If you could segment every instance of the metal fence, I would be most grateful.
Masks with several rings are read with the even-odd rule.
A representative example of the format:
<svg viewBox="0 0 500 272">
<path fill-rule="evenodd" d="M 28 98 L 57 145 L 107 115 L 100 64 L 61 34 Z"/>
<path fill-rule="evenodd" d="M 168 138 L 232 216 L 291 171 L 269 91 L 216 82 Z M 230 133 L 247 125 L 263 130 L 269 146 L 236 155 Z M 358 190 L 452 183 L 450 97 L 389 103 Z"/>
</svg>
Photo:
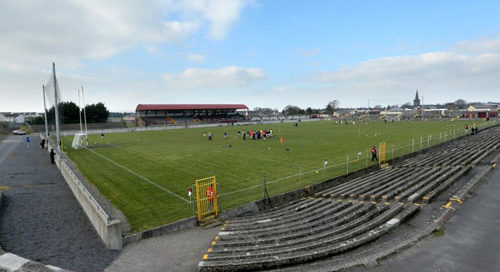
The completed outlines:
<svg viewBox="0 0 500 272">
<path fill-rule="evenodd" d="M 370 149 L 364 150 L 355 150 L 346 154 L 343 159 L 325 164 L 321 167 L 313 168 L 300 165 L 294 165 L 283 171 L 278 173 L 266 172 L 262 173 L 261 183 L 242 189 L 227 191 L 222 187 L 219 193 L 221 203 L 224 203 L 224 207 L 228 208 L 257 199 L 262 196 L 264 189 L 272 196 L 296 189 L 302 188 L 357 171 L 379 163 L 378 160 L 372 160 Z M 452 129 L 429 135 L 423 135 L 419 137 L 408 139 L 402 142 L 386 142 L 386 162 L 408 154 L 416 152 L 450 141 L 467 134 L 471 134 L 471 131 Z M 478 125 L 479 130 L 499 124 L 497 119 L 492 121 Z M 282 172 L 293 173 L 283 177 Z"/>
</svg>

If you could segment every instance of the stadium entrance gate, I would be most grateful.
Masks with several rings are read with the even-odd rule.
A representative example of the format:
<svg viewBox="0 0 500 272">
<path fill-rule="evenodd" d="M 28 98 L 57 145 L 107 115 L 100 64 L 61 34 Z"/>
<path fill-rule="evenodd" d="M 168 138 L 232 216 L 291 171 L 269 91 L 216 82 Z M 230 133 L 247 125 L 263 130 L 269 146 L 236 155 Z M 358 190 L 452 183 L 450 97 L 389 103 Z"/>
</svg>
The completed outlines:
<svg viewBox="0 0 500 272">
<path fill-rule="evenodd" d="M 210 223 L 217 219 L 219 214 L 218 205 L 218 196 L 217 191 L 216 176 L 196 180 L 196 189 L 197 211 L 197 215 L 198 221 L 201 225 Z"/>
</svg>

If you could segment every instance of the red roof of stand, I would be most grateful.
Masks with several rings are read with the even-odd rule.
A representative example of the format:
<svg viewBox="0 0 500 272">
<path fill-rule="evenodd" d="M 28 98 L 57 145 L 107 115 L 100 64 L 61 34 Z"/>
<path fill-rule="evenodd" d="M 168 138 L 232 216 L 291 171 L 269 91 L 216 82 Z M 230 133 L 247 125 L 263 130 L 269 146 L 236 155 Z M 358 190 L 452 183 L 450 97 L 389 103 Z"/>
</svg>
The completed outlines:
<svg viewBox="0 0 500 272">
<path fill-rule="evenodd" d="M 209 110 L 228 109 L 226 110 L 235 109 L 248 109 L 247 105 L 241 104 L 140 104 L 136 106 L 136 111 L 154 110 Z"/>
</svg>

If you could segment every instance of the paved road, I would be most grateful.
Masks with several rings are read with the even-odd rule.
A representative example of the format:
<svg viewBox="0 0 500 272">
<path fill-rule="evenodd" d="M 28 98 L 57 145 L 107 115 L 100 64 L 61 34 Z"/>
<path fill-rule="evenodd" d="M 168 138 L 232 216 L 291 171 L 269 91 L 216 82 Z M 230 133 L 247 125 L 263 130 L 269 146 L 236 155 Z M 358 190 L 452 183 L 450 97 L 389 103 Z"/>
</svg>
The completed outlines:
<svg viewBox="0 0 500 272">
<path fill-rule="evenodd" d="M 384 261 L 378 266 L 368 269 L 357 269 L 352 271 L 365 271 L 374 272 L 397 271 L 419 272 L 424 271 L 457 272 L 468 272 L 472 271 L 493 272 L 500 272 L 500 169 L 496 168 L 489 175 L 475 190 L 474 196 L 466 201 L 449 220 L 445 225 L 444 234 L 430 237 L 413 247 Z"/>
<path fill-rule="evenodd" d="M 24 140 L 26 136 L 11 136 L 0 143 L 0 185 L 9 188 L 5 193 L 6 198 L 3 204 L 0 219 L 0 246 L 5 250 L 26 258 L 67 269 L 78 271 L 102 271 L 112 262 L 119 252 L 107 250 L 90 223 L 55 166 L 50 164 L 49 156 L 46 150 L 40 150 L 39 139 L 32 136 L 32 142 L 30 148 L 26 147 Z"/>
</svg>

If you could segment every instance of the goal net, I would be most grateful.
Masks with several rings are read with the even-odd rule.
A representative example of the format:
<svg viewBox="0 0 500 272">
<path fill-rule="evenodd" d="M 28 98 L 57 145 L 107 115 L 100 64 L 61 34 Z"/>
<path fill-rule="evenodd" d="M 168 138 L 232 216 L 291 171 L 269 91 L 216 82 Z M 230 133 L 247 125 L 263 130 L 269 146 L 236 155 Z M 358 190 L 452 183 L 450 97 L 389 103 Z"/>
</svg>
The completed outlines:
<svg viewBox="0 0 500 272">
<path fill-rule="evenodd" d="M 88 141 L 87 140 L 87 135 L 84 133 L 76 133 L 73 140 L 72 144 L 72 148 L 77 149 L 87 148 Z"/>
</svg>

